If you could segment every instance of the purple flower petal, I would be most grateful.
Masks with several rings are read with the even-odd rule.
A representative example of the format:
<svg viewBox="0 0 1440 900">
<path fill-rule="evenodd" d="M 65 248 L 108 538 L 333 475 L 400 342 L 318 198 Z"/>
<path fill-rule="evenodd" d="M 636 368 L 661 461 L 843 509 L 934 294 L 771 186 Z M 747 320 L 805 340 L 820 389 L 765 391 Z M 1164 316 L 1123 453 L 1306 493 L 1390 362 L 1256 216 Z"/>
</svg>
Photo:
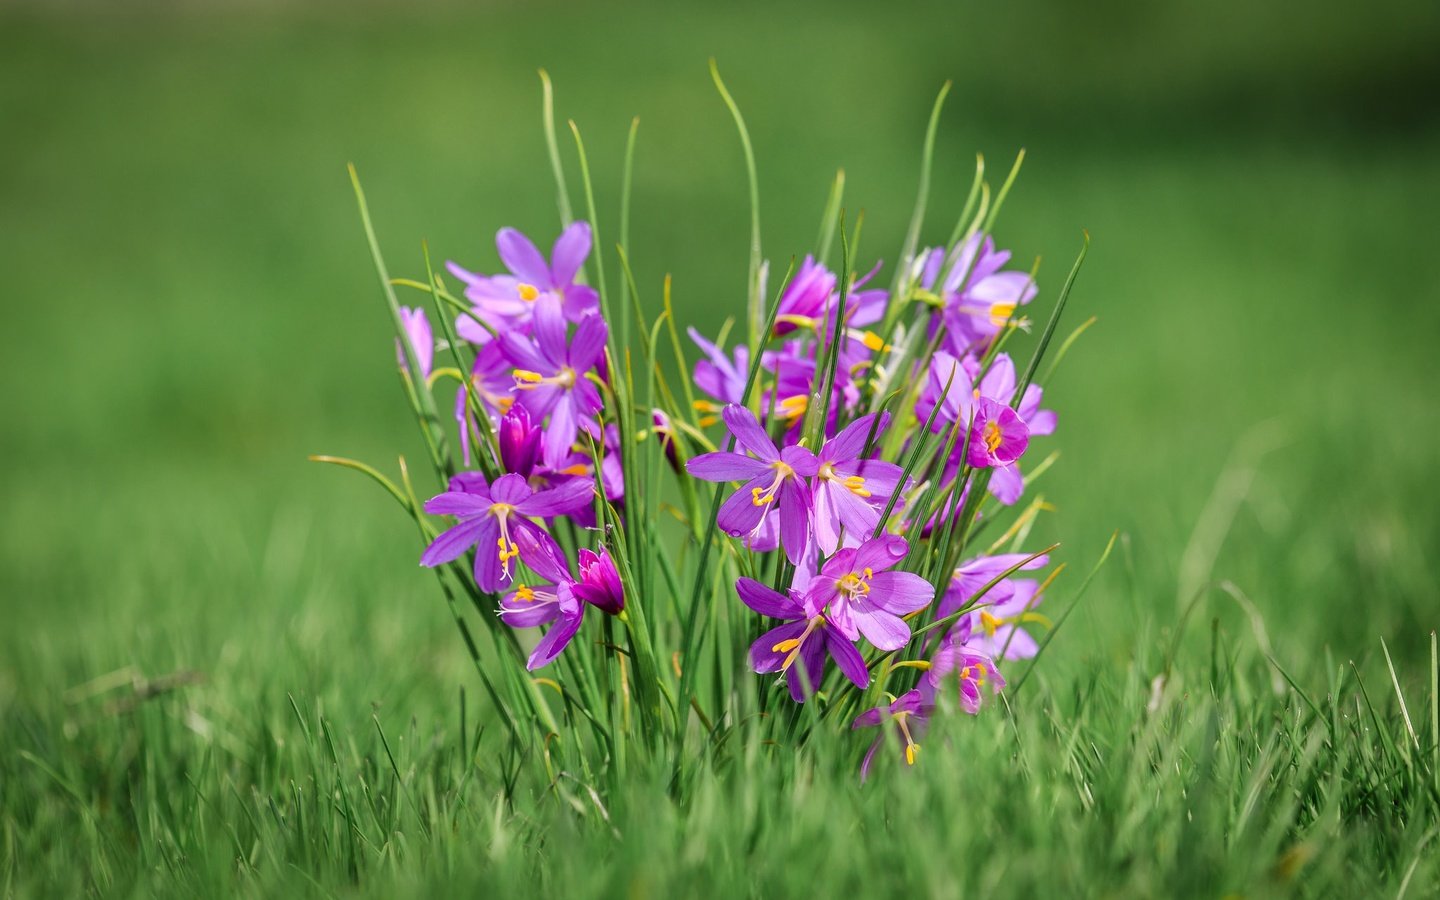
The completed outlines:
<svg viewBox="0 0 1440 900">
<path fill-rule="evenodd" d="M 929 605 L 934 597 L 934 586 L 920 575 L 908 572 L 885 571 L 875 573 L 869 580 L 870 592 L 867 599 L 874 605 L 890 612 L 902 615 L 917 611 Z"/>
<path fill-rule="evenodd" d="M 706 481 L 723 482 L 754 479 L 765 475 L 770 469 L 766 463 L 741 454 L 726 452 L 712 452 L 699 455 L 687 461 L 686 469 L 692 476 Z"/>
<path fill-rule="evenodd" d="M 482 528 L 476 538 L 476 551 L 473 569 L 477 585 L 483 592 L 492 593 L 499 591 L 512 578 L 506 575 L 499 557 L 499 546 L 500 536 L 499 527 L 494 517 L 488 515 L 476 520 L 482 523 Z"/>
<path fill-rule="evenodd" d="M 594 500 L 594 484 L 589 478 L 577 478 L 551 489 L 538 492 L 516 505 L 516 510 L 525 515 L 550 518 L 560 515 L 571 515 Z"/>
<path fill-rule="evenodd" d="M 510 271 L 522 281 L 543 290 L 552 288 L 550 269 L 543 257 L 531 241 L 515 228 L 503 228 L 497 233 L 496 246 L 502 261 Z"/>
<path fill-rule="evenodd" d="M 603 318 L 597 314 L 584 317 L 577 326 L 568 354 L 570 364 L 577 374 L 581 375 L 590 370 L 603 355 L 608 333 L 608 329 Z"/>
<path fill-rule="evenodd" d="M 910 630 L 907 624 L 897 616 L 877 608 L 873 608 L 862 611 L 858 609 L 854 610 L 855 626 L 877 648 L 886 651 L 898 650 L 908 642 L 910 635 Z"/>
<path fill-rule="evenodd" d="M 779 619 L 805 619 L 805 611 L 795 600 L 768 587 L 753 579 L 741 577 L 736 583 L 737 594 L 745 605 L 761 615 Z"/>
<path fill-rule="evenodd" d="M 577 422 L 572 398 L 567 395 L 559 399 L 551 413 L 549 424 L 542 439 L 543 458 L 547 466 L 553 469 L 562 467 L 576 440 L 578 432 Z"/>
<path fill-rule="evenodd" d="M 570 579 L 567 562 L 563 553 L 552 537 L 536 524 L 523 519 L 510 521 L 510 534 L 520 555 L 520 560 L 537 574 L 552 582 L 563 583 Z"/>
<path fill-rule="evenodd" d="M 551 262 L 552 285 L 558 287 L 570 285 L 591 251 L 592 243 L 592 235 L 590 225 L 584 221 L 576 221 L 567 227 L 557 239 L 552 249 Z"/>
<path fill-rule="evenodd" d="M 765 513 L 765 507 L 755 505 L 753 499 L 755 490 L 763 490 L 769 486 L 769 477 L 762 477 L 750 481 L 730 495 L 720 507 L 717 517 L 717 525 L 731 537 L 742 538 L 755 530 Z"/>
<path fill-rule="evenodd" d="M 870 674 L 863 657 L 853 644 L 832 629 L 826 628 L 825 635 L 827 649 L 844 675 L 862 690 L 868 688 L 870 681 Z"/>
<path fill-rule="evenodd" d="M 791 563 L 799 564 L 810 538 L 810 513 L 811 501 L 809 488 L 804 481 L 797 478 L 785 478 L 780 487 L 778 501 L 782 544 Z"/>
<path fill-rule="evenodd" d="M 566 648 L 578 631 L 583 619 L 584 604 L 577 604 L 575 613 L 564 612 L 556 624 L 551 627 L 540 640 L 527 661 L 527 670 L 533 671 L 549 664 Z"/>
<path fill-rule="evenodd" d="M 439 534 L 423 553 L 420 559 L 420 566 L 434 567 L 454 560 L 475 544 L 483 532 L 487 523 L 491 521 L 490 517 L 486 516 L 464 521 Z"/>
<path fill-rule="evenodd" d="M 729 404 L 722 410 L 722 417 L 731 433 L 741 445 L 760 458 L 768 462 L 780 459 L 780 452 L 761 426 L 752 412 L 737 404 Z"/>
<path fill-rule="evenodd" d="M 852 460 L 860 456 L 874 426 L 877 436 L 883 432 L 889 420 L 888 412 L 880 415 L 880 424 L 875 425 L 877 414 L 863 416 L 850 424 L 825 443 L 819 456 L 822 461 L 835 462 Z"/>
<path fill-rule="evenodd" d="M 494 503 L 504 504 L 515 506 L 530 498 L 533 492 L 529 485 L 523 477 L 513 473 L 504 475 L 497 479 L 491 487 L 491 498 Z"/>
<path fill-rule="evenodd" d="M 446 492 L 431 498 L 424 503 L 424 511 L 432 515 L 445 515 L 469 518 L 487 512 L 492 504 L 490 498 L 481 494 L 457 492 Z"/>
</svg>

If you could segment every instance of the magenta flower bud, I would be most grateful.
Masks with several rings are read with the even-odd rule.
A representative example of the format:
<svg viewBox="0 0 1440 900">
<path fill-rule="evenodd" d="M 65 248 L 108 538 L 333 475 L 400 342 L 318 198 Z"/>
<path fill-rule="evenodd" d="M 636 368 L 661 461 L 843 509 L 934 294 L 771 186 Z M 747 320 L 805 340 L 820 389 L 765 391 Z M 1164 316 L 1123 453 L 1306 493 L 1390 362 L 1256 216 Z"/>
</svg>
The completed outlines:
<svg viewBox="0 0 1440 900">
<path fill-rule="evenodd" d="M 578 556 L 579 580 L 573 585 L 572 590 L 575 596 L 611 615 L 617 615 L 624 610 L 624 594 L 622 582 L 612 559 L 607 550 L 602 547 L 598 553 L 585 549 L 579 549 Z"/>
<path fill-rule="evenodd" d="M 502 465 L 507 471 L 528 479 L 532 473 L 539 456 L 542 431 L 533 427 L 530 415 L 522 405 L 514 404 L 500 420 L 497 434 Z"/>
</svg>

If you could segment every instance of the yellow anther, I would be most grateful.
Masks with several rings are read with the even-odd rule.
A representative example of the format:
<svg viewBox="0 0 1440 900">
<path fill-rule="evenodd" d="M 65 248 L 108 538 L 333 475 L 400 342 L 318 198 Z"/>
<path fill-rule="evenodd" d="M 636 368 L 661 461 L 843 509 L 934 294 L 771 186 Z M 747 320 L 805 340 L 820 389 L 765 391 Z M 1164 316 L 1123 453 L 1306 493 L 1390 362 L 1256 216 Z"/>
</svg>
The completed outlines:
<svg viewBox="0 0 1440 900">
<path fill-rule="evenodd" d="M 558 470 L 558 474 L 577 476 L 581 476 L 589 474 L 589 467 L 583 464 L 577 464 Z"/>
<path fill-rule="evenodd" d="M 1000 428 L 997 422 L 993 420 L 987 423 L 983 431 L 983 441 L 988 451 L 993 454 L 1002 442 L 1003 436 Z"/>
<path fill-rule="evenodd" d="M 536 597 L 534 590 L 527 586 L 522 584 L 517 587 L 515 591 L 515 599 L 528 603 L 535 601 Z"/>
<path fill-rule="evenodd" d="M 862 341 L 865 347 L 872 351 L 887 351 L 891 348 L 885 344 L 884 339 L 872 331 L 865 331 L 862 337 Z"/>
<path fill-rule="evenodd" d="M 788 420 L 793 421 L 804 415 L 808 407 L 809 398 L 804 393 L 780 399 L 777 405 L 783 416 Z"/>
<path fill-rule="evenodd" d="M 535 301 L 538 297 L 540 292 L 536 286 L 526 283 L 520 283 L 517 287 L 520 298 L 524 301 L 529 302 Z"/>
<path fill-rule="evenodd" d="M 772 646 L 772 652 L 781 653 L 787 653 L 800 645 L 800 640 L 793 638 L 780 641 Z"/>
<path fill-rule="evenodd" d="M 920 748 L 918 744 L 912 743 L 907 743 L 905 750 L 905 757 L 907 765 L 913 766 L 916 760 L 917 754 Z"/>
<path fill-rule="evenodd" d="M 752 504 L 755 506 L 763 506 L 774 501 L 774 495 L 772 491 L 762 488 L 752 488 Z"/>
<path fill-rule="evenodd" d="M 719 421 L 718 417 L 713 415 L 701 417 L 698 421 L 699 427 L 708 427 L 715 424 Z"/>
<path fill-rule="evenodd" d="M 872 497 L 872 493 L 864 487 L 865 479 L 861 476 L 856 475 L 847 477 L 844 481 L 844 486 L 857 496 L 864 498 Z"/>
<path fill-rule="evenodd" d="M 998 302 L 991 305 L 989 315 L 991 323 L 997 327 L 1003 326 L 1013 315 L 1015 310 L 1015 304 L 1009 303 Z"/>
<path fill-rule="evenodd" d="M 869 577 L 869 569 L 864 577 L 854 572 L 848 573 L 840 578 L 838 582 L 838 588 L 841 592 L 853 597 L 857 595 L 869 594 L 870 588 L 864 579 Z"/>
<path fill-rule="evenodd" d="M 692 405 L 695 410 L 699 412 L 718 412 L 719 408 L 717 404 L 706 400 L 695 400 Z"/>
<path fill-rule="evenodd" d="M 998 628 L 1004 621 L 995 617 L 987 610 L 981 610 L 980 615 L 980 620 L 983 628 L 989 637 L 994 637 Z"/>
<path fill-rule="evenodd" d="M 543 376 L 536 372 L 528 370 L 516 369 L 513 374 L 517 384 L 523 382 L 529 384 L 537 384 L 543 382 Z"/>
</svg>

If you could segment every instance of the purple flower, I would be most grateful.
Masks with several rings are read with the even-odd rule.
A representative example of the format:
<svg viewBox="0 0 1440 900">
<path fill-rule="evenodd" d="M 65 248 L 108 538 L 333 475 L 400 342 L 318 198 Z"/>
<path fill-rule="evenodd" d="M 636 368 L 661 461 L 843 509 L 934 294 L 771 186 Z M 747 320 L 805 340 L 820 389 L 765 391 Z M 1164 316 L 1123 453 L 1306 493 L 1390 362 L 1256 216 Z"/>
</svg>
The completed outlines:
<svg viewBox="0 0 1440 900">
<path fill-rule="evenodd" d="M 1008 597 L 984 603 L 968 616 L 972 632 L 968 645 L 993 659 L 1026 659 L 1034 657 L 1038 651 L 1038 642 L 1020 625 L 1033 622 L 1049 628 L 1049 618 L 1032 610 L 1040 601 L 1040 582 L 1026 579 L 1013 581 Z"/>
<path fill-rule="evenodd" d="M 750 658 L 755 671 L 763 674 L 783 672 L 793 699 L 801 703 L 822 684 L 827 655 L 832 658 L 845 676 L 862 690 L 869 686 L 870 675 L 863 658 L 851 640 L 840 634 L 823 612 L 807 605 L 792 595 L 783 595 L 752 579 L 742 578 L 736 582 L 736 590 L 743 603 L 762 615 L 782 620 L 786 623 L 768 631 L 751 646 Z"/>
<path fill-rule="evenodd" d="M 937 351 L 929 371 L 928 382 L 917 403 L 917 414 L 926 419 L 938 403 L 939 411 L 932 428 L 938 430 L 944 427 L 943 423 L 959 423 L 969 428 L 967 463 L 976 468 L 1001 468 L 1014 464 L 1028 447 L 1029 429 L 1016 411 L 1007 405 L 1009 398 L 990 395 L 985 391 L 997 389 L 987 379 L 982 379 L 980 386 L 974 386 L 964 362 L 942 351 Z M 1014 389 L 1013 372 L 1011 368 L 1010 389 Z"/>
<path fill-rule="evenodd" d="M 946 325 L 949 345 L 960 355 L 988 341 L 1010 320 L 1018 307 L 1030 302 L 1036 294 L 1036 288 L 1029 273 L 1000 271 L 1011 257 L 1010 251 L 997 251 L 991 237 L 977 233 L 945 254 L 942 247 L 920 254 L 917 295 L 941 309 L 940 319 Z"/>
<path fill-rule="evenodd" d="M 841 300 L 836 289 L 837 275 L 808 255 L 787 285 L 779 302 L 774 334 L 778 337 L 801 328 L 820 333 L 822 323 L 833 321 Z M 888 293 L 883 290 L 859 290 L 879 269 L 878 263 L 874 270 L 853 284 L 845 299 L 844 324 L 848 327 L 860 327 L 879 321 L 883 316 Z"/>
<path fill-rule="evenodd" d="M 873 708 L 860 714 L 852 723 L 852 729 L 892 724 L 902 743 L 904 759 L 907 765 L 914 765 L 920 748 L 918 738 L 922 735 L 932 709 L 920 690 L 912 690 L 902 695 L 889 704 Z M 888 736 L 882 731 L 865 755 L 861 768 L 862 781 L 868 779 L 875 754 Z"/>
<path fill-rule="evenodd" d="M 936 612 L 937 618 L 944 618 L 958 611 L 973 600 L 979 603 L 1003 603 L 1009 600 L 1015 589 L 1014 582 L 1003 579 L 982 596 L 978 593 L 998 576 L 1025 560 L 1030 554 L 1013 553 L 978 557 L 964 562 L 954 570 L 952 579 L 938 605 Z M 1036 570 L 1049 564 L 1049 555 L 1042 555 L 1019 567 L 1021 571 Z"/>
<path fill-rule="evenodd" d="M 518 368 L 513 372 L 518 400 L 536 422 L 550 416 L 542 440 L 544 460 L 548 466 L 557 467 L 573 447 L 582 422 L 593 429 L 592 419 L 602 406 L 599 391 L 585 376 L 603 356 L 607 334 L 606 324 L 598 314 L 586 315 L 577 326 L 572 341 L 566 342 L 566 324 L 557 307 L 546 304 L 535 309 L 533 341 L 514 331 L 506 331 L 501 337 L 505 354 Z"/>
<path fill-rule="evenodd" d="M 862 454 L 873 430 L 877 435 L 889 424 L 889 414 L 870 415 L 859 418 L 825 443 L 817 457 L 818 464 L 814 487 L 815 507 L 814 529 L 821 551 L 828 555 L 835 552 L 843 537 L 852 546 L 869 537 L 878 524 L 880 512 L 900 483 L 903 472 L 902 467 L 877 459 L 861 459 Z"/>
<path fill-rule="evenodd" d="M 739 452 L 714 452 L 701 455 L 689 460 L 686 467 L 690 474 L 703 480 L 719 482 L 745 480 L 745 485 L 730 496 L 720 508 L 717 520 L 720 527 L 733 537 L 744 537 L 753 549 L 766 549 L 763 529 L 771 511 L 777 508 L 780 540 L 791 563 L 798 563 L 810 539 L 811 491 L 805 479 L 816 474 L 817 462 L 813 453 L 799 446 L 778 449 L 749 410 L 731 403 L 722 412 L 725 423 L 739 444 L 754 454 L 754 458 Z"/>
<path fill-rule="evenodd" d="M 420 371 L 421 380 L 428 379 L 431 373 L 435 346 L 431 327 L 423 309 L 402 306 L 399 311 L 407 340 L 414 352 Z M 402 368 L 409 369 L 404 350 L 397 337 L 396 344 L 398 361 Z"/>
<path fill-rule="evenodd" d="M 934 588 L 923 577 L 913 573 L 888 571 L 905 557 L 909 546 L 903 538 L 886 534 L 852 548 L 841 549 L 828 560 L 810 583 L 805 596 L 807 608 L 825 610 L 829 619 L 840 633 L 852 641 L 862 634 L 880 650 L 892 651 L 904 646 L 910 636 L 910 629 L 900 616 L 923 609 L 934 597 Z"/>
<path fill-rule="evenodd" d="M 956 683 L 957 695 L 961 709 L 971 715 L 977 714 L 982 704 L 986 688 L 993 694 L 998 694 L 1007 684 L 995 667 L 991 657 L 964 642 L 968 634 L 963 633 L 946 641 L 931 662 L 931 666 L 921 679 L 920 692 L 929 703 L 944 689 L 947 681 L 953 676 Z"/>
<path fill-rule="evenodd" d="M 511 561 L 517 557 L 538 574 L 557 582 L 569 576 L 556 561 L 563 558 L 552 538 L 527 516 L 549 517 L 562 514 L 587 501 L 593 494 L 593 484 L 578 480 L 552 490 L 534 492 L 520 475 L 507 474 L 488 486 L 480 473 L 466 473 L 451 480 L 448 491 L 426 501 L 425 511 L 433 515 L 456 515 L 461 522 L 438 535 L 421 556 L 421 565 L 432 567 L 454 560 L 472 547 L 476 547 L 474 574 L 480 589 L 494 593 L 512 580 Z"/>
<path fill-rule="evenodd" d="M 528 658 L 526 668 L 531 671 L 548 665 L 565 649 L 578 631 L 583 619 L 585 604 L 574 592 L 575 585 L 568 577 L 556 584 L 519 585 L 502 599 L 500 613 L 502 621 L 514 628 L 538 627 L 548 623 L 555 623 L 547 630 Z"/>
<path fill-rule="evenodd" d="M 538 461 L 542 431 L 533 425 L 531 418 L 523 405 L 512 406 L 500 420 L 497 430 L 497 436 L 501 463 L 507 472 L 518 474 L 528 480 Z"/>
<path fill-rule="evenodd" d="M 575 283 L 575 278 L 591 249 L 592 239 L 589 224 L 580 220 L 567 227 L 555 243 L 549 264 L 529 239 L 513 228 L 503 228 L 497 233 L 496 244 L 502 261 L 512 274 L 489 276 L 469 272 L 452 261 L 447 264 L 450 272 L 466 284 L 465 295 L 475 306 L 475 314 L 498 331 L 522 327 L 531 320 L 536 308 L 551 303 L 559 307 L 565 318 L 575 322 L 598 309 L 598 295 L 594 288 Z M 457 334 L 477 344 L 490 340 L 489 332 L 465 315 L 456 322 Z"/>
<path fill-rule="evenodd" d="M 660 409 L 652 409 L 652 431 L 661 444 L 669 465 L 678 472 L 679 460 L 676 445 L 676 432 L 670 417 Z"/>
<path fill-rule="evenodd" d="M 694 373 L 695 384 L 703 391 L 723 403 L 741 403 L 748 376 L 749 364 L 749 349 L 742 344 L 735 347 L 732 359 L 719 347 L 705 338 L 692 327 L 687 329 L 688 335 L 705 354 L 707 358 L 696 361 Z M 716 423 L 720 406 L 710 401 L 696 400 L 696 411 L 703 414 L 698 423 L 702 428 Z"/>
<path fill-rule="evenodd" d="M 618 615 L 624 608 L 624 590 L 619 574 L 608 551 L 602 546 L 598 553 L 585 549 L 578 550 L 578 563 L 580 577 L 573 587 L 573 592 L 577 597 L 611 615 Z"/>
</svg>

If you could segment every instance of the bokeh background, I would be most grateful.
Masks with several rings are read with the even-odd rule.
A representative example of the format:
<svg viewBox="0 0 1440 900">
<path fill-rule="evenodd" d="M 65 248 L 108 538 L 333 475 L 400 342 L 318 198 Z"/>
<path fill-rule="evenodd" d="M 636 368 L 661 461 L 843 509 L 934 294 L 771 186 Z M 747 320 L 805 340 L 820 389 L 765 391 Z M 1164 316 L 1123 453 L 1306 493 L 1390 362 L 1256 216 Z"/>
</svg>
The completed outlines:
<svg viewBox="0 0 1440 900">
<path fill-rule="evenodd" d="M 948 235 L 980 152 L 1002 172 L 1022 146 L 1029 157 L 997 231 L 1022 262 L 1042 256 L 1040 308 L 1049 306 L 1087 228 L 1094 248 L 1071 299 L 1070 324 L 1100 318 L 1046 388 L 1060 416 L 1060 463 L 1039 487 L 1058 510 L 1040 529 L 1084 570 L 1115 528 L 1126 537 L 1050 662 L 1056 672 L 1124 669 L 1136 634 L 1162 642 L 1178 622 L 1186 573 L 1232 580 L 1261 612 L 1277 656 L 1312 676 L 1336 659 L 1373 657 L 1383 635 L 1404 663 L 1420 663 L 1424 633 L 1437 624 L 1434 553 L 1440 533 L 1436 400 L 1440 294 L 1434 263 L 1440 220 L 1440 5 L 1418 3 L 1052 2 L 908 4 L 672 3 L 0 4 L 0 629 L 0 700 L 10 737 L 30 745 L 58 739 L 65 689 L 129 665 L 152 676 L 187 668 L 209 678 L 195 690 L 214 731 L 279 706 L 286 691 L 319 696 L 360 721 L 372 703 L 395 710 L 442 710 L 464 676 L 462 649 L 417 558 L 414 530 L 372 484 L 304 461 L 314 451 L 365 458 L 393 470 L 395 454 L 420 450 L 395 377 L 391 338 L 344 170 L 358 165 L 392 271 L 422 275 L 421 240 L 438 258 L 493 268 L 495 229 L 512 224 L 547 241 L 559 226 L 540 126 L 540 66 L 554 76 L 558 113 L 584 131 L 611 240 L 625 132 L 641 117 L 633 209 L 633 258 L 648 302 L 672 272 L 679 318 L 712 333 L 742 303 L 748 217 L 740 146 L 705 69 L 713 54 L 750 123 L 759 161 L 765 253 L 780 262 L 810 249 L 833 170 L 846 169 L 848 214 L 866 213 L 860 257 L 892 263 L 914 196 L 925 116 L 942 82 L 956 82 L 941 128 L 927 240 Z M 1256 640 L 1251 620 L 1219 594 L 1190 623 L 1200 641 L 1213 618 L 1235 645 Z"/>
</svg>

